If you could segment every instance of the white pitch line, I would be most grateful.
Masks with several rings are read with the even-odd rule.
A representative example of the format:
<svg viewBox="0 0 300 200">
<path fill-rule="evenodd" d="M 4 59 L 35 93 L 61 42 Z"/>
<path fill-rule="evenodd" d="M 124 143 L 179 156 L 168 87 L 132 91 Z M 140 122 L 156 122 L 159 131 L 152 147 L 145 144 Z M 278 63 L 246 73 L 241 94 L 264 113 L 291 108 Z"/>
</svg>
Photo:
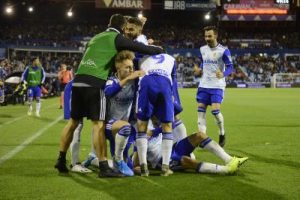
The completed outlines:
<svg viewBox="0 0 300 200">
<path fill-rule="evenodd" d="M 21 116 L 16 118 L 10 121 L 8 121 L 2 124 L 0 124 L 0 128 L 4 126 L 5 125 L 7 125 L 19 120 L 24 118 L 28 115 L 23 115 Z"/>
<path fill-rule="evenodd" d="M 2 124 L 0 124 L 0 128 L 4 126 L 4 125 L 8 125 L 14 122 L 22 119 L 28 116 L 27 115 L 26 113 L 25 115 L 23 115 L 12 120 L 6 122 Z M 51 105 L 44 108 L 47 109 L 55 106 L 57 104 L 53 104 Z"/>
<path fill-rule="evenodd" d="M 6 161 L 11 158 L 18 153 L 28 146 L 28 145 L 40 136 L 48 129 L 57 123 L 62 119 L 62 116 L 59 116 L 59 117 L 55 119 L 56 120 L 52 122 L 43 128 L 41 129 L 32 136 L 24 141 L 24 142 L 6 154 L 0 158 L 0 165 Z"/>
</svg>

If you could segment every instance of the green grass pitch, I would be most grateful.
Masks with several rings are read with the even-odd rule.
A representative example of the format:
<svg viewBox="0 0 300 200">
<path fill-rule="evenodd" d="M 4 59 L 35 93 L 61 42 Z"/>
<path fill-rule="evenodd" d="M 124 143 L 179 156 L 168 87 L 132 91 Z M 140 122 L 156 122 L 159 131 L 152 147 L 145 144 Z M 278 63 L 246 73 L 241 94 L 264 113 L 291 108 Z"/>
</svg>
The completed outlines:
<svg viewBox="0 0 300 200">
<path fill-rule="evenodd" d="M 237 174 L 232 176 L 196 174 L 192 172 L 178 173 L 168 177 L 160 177 L 156 171 L 147 178 L 138 177 L 111 179 L 97 177 L 97 172 L 86 175 L 71 173 L 66 176 L 59 175 L 53 167 L 57 158 L 60 134 L 66 122 L 59 118 L 63 111 L 58 109 L 58 98 L 43 100 L 41 118 L 31 117 L 26 116 L 27 107 L 22 105 L 0 107 L 0 199 L 121 199 L 164 199 L 273 199 L 300 199 L 300 89 L 226 89 L 225 98 L 221 109 L 225 119 L 225 127 L 227 136 L 226 151 L 233 155 L 250 157 L 249 161 L 241 167 Z M 180 91 L 184 111 L 181 115 L 189 134 L 197 130 L 197 118 L 195 97 L 196 89 L 184 89 Z M 90 151 L 90 124 L 86 121 L 82 135 L 82 144 L 80 154 L 82 161 Z M 208 127 L 207 132 L 213 139 L 218 140 L 217 128 L 209 108 L 207 114 Z M 196 149 L 195 153 L 198 160 L 222 163 L 218 158 L 201 149 Z"/>
</svg>

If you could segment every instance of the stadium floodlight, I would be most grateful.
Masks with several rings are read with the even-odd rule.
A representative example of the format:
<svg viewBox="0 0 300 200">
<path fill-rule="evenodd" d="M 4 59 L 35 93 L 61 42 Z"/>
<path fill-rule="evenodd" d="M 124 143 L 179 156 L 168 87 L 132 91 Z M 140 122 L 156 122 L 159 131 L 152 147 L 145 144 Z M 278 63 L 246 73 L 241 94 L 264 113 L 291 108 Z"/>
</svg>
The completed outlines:
<svg viewBox="0 0 300 200">
<path fill-rule="evenodd" d="M 138 15 L 139 20 L 140 19 L 143 18 L 143 13 L 141 11 Z"/>
<path fill-rule="evenodd" d="M 13 12 L 13 7 L 11 6 L 7 6 L 5 9 L 5 13 L 9 15 L 11 15 Z"/>
<path fill-rule="evenodd" d="M 206 13 L 208 14 L 205 14 L 204 18 L 206 19 L 204 20 L 209 20 L 210 18 L 210 13 Z"/>
<path fill-rule="evenodd" d="M 71 11 L 70 9 L 67 13 L 68 18 L 69 17 L 72 17 L 73 15 L 72 9 Z"/>
<path fill-rule="evenodd" d="M 35 9 L 31 6 L 28 7 L 28 12 L 32 13 L 34 10 Z"/>
</svg>

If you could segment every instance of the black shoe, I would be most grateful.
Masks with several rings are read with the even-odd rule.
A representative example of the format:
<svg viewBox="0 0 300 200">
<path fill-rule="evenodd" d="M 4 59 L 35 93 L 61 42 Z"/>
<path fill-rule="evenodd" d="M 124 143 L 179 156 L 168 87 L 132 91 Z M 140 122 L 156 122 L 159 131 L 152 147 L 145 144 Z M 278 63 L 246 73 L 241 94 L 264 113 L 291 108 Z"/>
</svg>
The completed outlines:
<svg viewBox="0 0 300 200">
<path fill-rule="evenodd" d="M 226 146 L 225 145 L 225 135 L 219 135 L 219 145 L 222 147 Z"/>
<path fill-rule="evenodd" d="M 99 167 L 100 171 L 99 172 L 98 177 L 124 177 L 124 175 L 118 171 L 117 170 L 113 170 L 113 169 L 109 167 L 107 160 L 105 161 L 103 161 L 99 162 Z"/>
<path fill-rule="evenodd" d="M 61 173 L 68 173 L 69 170 L 68 169 L 66 166 L 66 161 L 61 161 L 63 160 L 58 159 L 54 167 Z"/>
</svg>

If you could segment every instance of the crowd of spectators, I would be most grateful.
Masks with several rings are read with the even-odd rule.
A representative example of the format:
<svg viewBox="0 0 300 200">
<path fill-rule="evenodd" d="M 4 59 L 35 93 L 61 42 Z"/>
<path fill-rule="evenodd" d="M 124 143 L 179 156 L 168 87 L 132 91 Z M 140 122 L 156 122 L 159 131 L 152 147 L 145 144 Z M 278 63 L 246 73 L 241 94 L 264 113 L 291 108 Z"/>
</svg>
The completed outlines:
<svg viewBox="0 0 300 200">
<path fill-rule="evenodd" d="M 34 25 L 22 24 L 17 25 L 4 25 L 0 26 L 1 30 L 0 35 L 0 44 L 4 45 L 33 46 L 65 47 L 72 48 L 83 48 L 85 44 L 83 41 L 85 37 L 91 37 L 106 29 L 106 25 L 100 25 L 80 24 L 76 25 L 56 24 L 38 24 Z M 226 30 L 220 30 L 219 41 L 223 44 L 235 48 L 299 48 L 300 44 L 300 32 L 268 32 L 258 33 L 244 32 L 240 33 Z M 197 48 L 205 43 L 201 27 L 197 28 L 169 25 L 163 25 L 153 28 L 150 25 L 145 27 L 144 32 L 148 37 L 154 39 L 156 43 L 169 48 Z"/>
<path fill-rule="evenodd" d="M 80 24 L 76 25 L 66 24 L 28 24 L 0 25 L 1 30 L 0 35 L 0 46 L 4 47 L 8 45 L 35 47 L 51 47 L 84 49 L 87 41 L 93 36 L 106 29 L 106 25 L 100 25 Z M 233 55 L 234 71 L 228 79 L 229 82 L 269 82 L 274 73 L 295 73 L 300 72 L 300 56 L 288 57 L 282 57 L 282 55 L 250 54 L 243 55 Z M 9 55 L 9 59 L 0 59 L 0 78 L 3 83 L 6 76 L 15 72 L 23 72 L 26 66 L 30 65 L 30 61 L 33 56 L 39 56 L 41 62 L 48 76 L 45 87 L 54 95 L 59 93 L 57 77 L 57 73 L 62 63 L 66 64 L 70 70 L 76 71 L 83 53 L 65 53 L 31 52 L 10 50 Z M 257 33 L 220 30 L 218 41 L 231 49 L 251 48 L 255 49 L 266 48 L 284 49 L 300 47 L 300 32 L 288 32 L 284 33 L 272 32 Z M 152 38 L 156 44 L 171 49 L 195 49 L 205 44 L 203 33 L 201 27 L 197 28 L 169 25 L 160 25 L 154 28 L 146 25 L 144 32 L 148 38 Z M 197 77 L 194 76 L 194 67 L 200 64 L 199 58 L 190 54 L 185 55 L 187 56 L 175 55 L 177 62 L 177 81 L 183 85 L 186 83 L 197 82 Z"/>
</svg>

